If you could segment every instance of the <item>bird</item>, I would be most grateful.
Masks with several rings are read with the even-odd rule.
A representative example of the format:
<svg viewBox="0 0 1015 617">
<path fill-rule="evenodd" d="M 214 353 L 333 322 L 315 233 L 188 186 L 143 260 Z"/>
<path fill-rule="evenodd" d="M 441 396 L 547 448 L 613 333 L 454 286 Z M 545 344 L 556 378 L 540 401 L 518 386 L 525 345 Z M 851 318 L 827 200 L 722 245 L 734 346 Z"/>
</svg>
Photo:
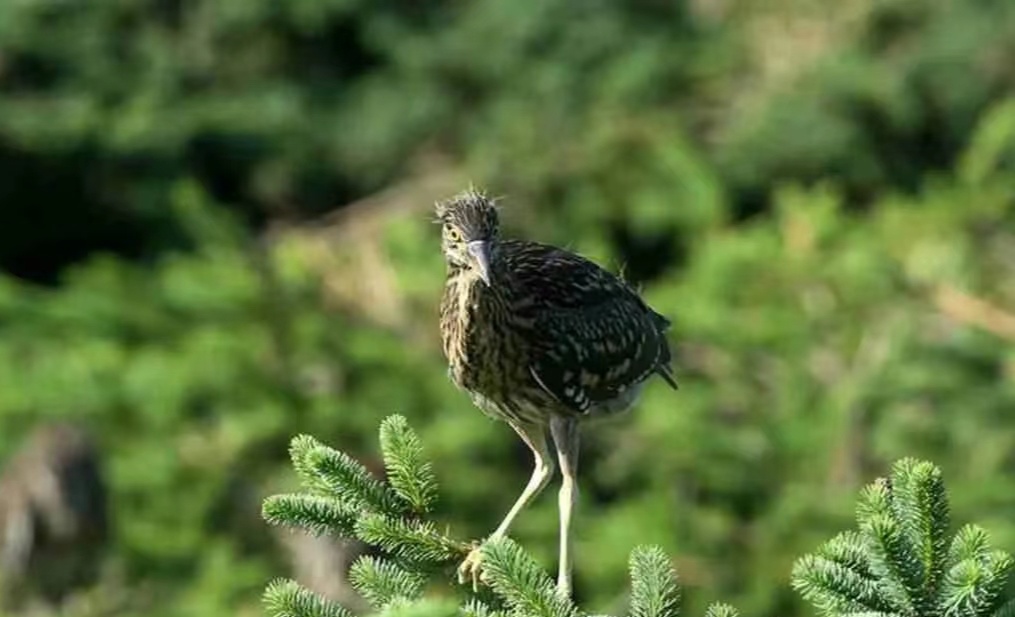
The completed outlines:
<svg viewBox="0 0 1015 617">
<path fill-rule="evenodd" d="M 535 461 L 530 479 L 505 517 L 485 541 L 506 537 L 517 516 L 545 489 L 559 465 L 562 479 L 558 495 L 559 533 L 557 593 L 568 598 L 572 593 L 573 558 L 571 543 L 571 523 L 578 497 L 577 477 L 581 426 L 588 420 L 620 415 L 633 407 L 650 377 L 659 376 L 674 390 L 678 387 L 671 365 L 671 351 L 667 337 L 672 322 L 651 308 L 628 282 L 579 254 L 544 243 L 501 237 L 498 201 L 472 187 L 435 204 L 436 221 L 441 227 L 441 248 L 447 268 L 439 315 L 441 341 L 450 379 L 484 414 L 507 423 L 532 452 Z M 481 542 L 476 543 L 457 569 L 460 584 L 471 579 L 474 589 L 482 579 Z M 556 457 L 548 446 L 552 439 Z"/>
</svg>

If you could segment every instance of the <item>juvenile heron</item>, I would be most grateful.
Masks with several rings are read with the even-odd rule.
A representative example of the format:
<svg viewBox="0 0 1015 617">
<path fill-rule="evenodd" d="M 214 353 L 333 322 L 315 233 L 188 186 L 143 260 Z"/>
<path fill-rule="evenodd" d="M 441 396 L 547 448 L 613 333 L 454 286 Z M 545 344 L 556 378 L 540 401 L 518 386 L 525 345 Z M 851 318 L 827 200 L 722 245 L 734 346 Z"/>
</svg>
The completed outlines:
<svg viewBox="0 0 1015 617">
<path fill-rule="evenodd" d="M 440 329 L 450 377 L 484 413 L 508 423 L 534 453 L 534 470 L 524 490 L 489 539 L 504 537 L 517 516 L 547 485 L 556 467 L 547 444 L 547 432 L 552 439 L 563 480 L 559 493 L 559 554 L 558 593 L 570 596 L 572 567 L 570 523 L 576 501 L 580 422 L 625 411 L 635 403 L 646 380 L 658 373 L 674 390 L 677 386 L 670 368 L 671 354 L 665 334 L 670 321 L 650 308 L 626 282 L 579 255 L 549 245 L 500 237 L 496 205 L 486 195 L 470 189 L 438 204 L 435 212 L 442 227 L 442 248 L 447 264 L 447 277 L 440 312 Z M 461 583 L 470 577 L 475 585 L 481 571 L 479 548 L 470 553 L 458 570 Z"/>
</svg>

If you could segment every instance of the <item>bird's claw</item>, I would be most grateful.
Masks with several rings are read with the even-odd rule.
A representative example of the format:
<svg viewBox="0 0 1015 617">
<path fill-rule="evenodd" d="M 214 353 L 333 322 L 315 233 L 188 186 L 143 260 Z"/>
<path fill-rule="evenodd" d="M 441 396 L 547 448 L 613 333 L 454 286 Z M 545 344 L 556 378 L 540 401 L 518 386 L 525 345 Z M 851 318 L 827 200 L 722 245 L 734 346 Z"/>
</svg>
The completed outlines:
<svg viewBox="0 0 1015 617">
<path fill-rule="evenodd" d="M 481 545 L 478 543 L 473 543 L 473 548 L 459 566 L 457 572 L 458 580 L 459 584 L 466 584 L 466 582 L 471 580 L 473 591 L 478 592 L 479 581 L 485 582 L 481 565 L 482 560 Z"/>
</svg>

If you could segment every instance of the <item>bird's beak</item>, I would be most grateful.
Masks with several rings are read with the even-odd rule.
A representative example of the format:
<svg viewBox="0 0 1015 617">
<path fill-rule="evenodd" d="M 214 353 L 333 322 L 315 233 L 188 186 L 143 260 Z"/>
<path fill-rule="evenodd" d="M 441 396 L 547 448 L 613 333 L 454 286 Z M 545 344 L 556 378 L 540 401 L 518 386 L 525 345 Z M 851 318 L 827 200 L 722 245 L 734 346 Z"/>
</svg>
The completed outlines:
<svg viewBox="0 0 1015 617">
<path fill-rule="evenodd" d="M 467 244 L 468 252 L 474 257 L 476 269 L 481 278 L 487 286 L 491 286 L 490 267 L 490 243 L 487 241 L 472 241 Z"/>
</svg>

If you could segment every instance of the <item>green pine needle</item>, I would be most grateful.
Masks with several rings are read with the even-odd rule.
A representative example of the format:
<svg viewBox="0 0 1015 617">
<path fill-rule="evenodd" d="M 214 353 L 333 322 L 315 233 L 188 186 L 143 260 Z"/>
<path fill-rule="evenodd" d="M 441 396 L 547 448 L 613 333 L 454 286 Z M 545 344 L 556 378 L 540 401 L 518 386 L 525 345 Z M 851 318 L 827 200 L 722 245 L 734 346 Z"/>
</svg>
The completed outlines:
<svg viewBox="0 0 1015 617">
<path fill-rule="evenodd" d="M 310 435 L 301 434 L 294 437 L 290 442 L 289 450 L 290 458 L 304 488 L 310 491 L 327 495 L 332 493 L 331 488 L 308 463 L 307 456 L 314 448 L 322 447 L 322 444 Z"/>
<path fill-rule="evenodd" d="M 419 599 L 425 584 L 425 577 L 421 573 L 408 571 L 393 564 L 371 556 L 362 556 L 354 563 L 349 573 L 350 581 L 357 590 L 374 608 L 381 609 L 396 601 L 409 601 Z"/>
<path fill-rule="evenodd" d="M 860 578 L 872 581 L 876 578 L 871 561 L 871 556 L 863 537 L 859 532 L 852 530 L 839 534 L 819 547 L 817 554 L 848 569 Z"/>
<path fill-rule="evenodd" d="M 885 595 L 877 582 L 864 577 L 844 565 L 817 555 L 808 555 L 798 560 L 794 565 L 791 576 L 792 586 L 799 591 L 804 598 L 812 603 L 822 612 L 828 615 L 865 611 L 891 613 L 897 610 L 889 596 Z"/>
<path fill-rule="evenodd" d="M 267 586 L 263 598 L 268 614 L 272 617 L 353 617 L 351 613 L 343 607 L 335 603 L 320 598 L 294 581 L 285 579 L 276 579 Z"/>
<path fill-rule="evenodd" d="M 677 584 L 676 575 L 671 566 L 669 557 L 658 547 L 638 547 L 632 552 L 629 564 L 632 583 L 630 617 L 676 617 L 679 611 L 680 590 Z"/>
<path fill-rule="evenodd" d="M 375 479 L 359 462 L 306 436 L 298 436 L 291 443 L 292 462 L 311 494 L 277 495 L 264 500 L 263 515 L 269 523 L 304 528 L 314 533 L 354 536 L 389 553 L 392 561 L 362 556 L 349 571 L 354 586 L 379 612 L 375 617 L 538 617 L 580 617 L 570 598 L 561 598 L 552 579 L 513 540 L 501 539 L 483 544 L 483 577 L 508 610 L 492 607 L 475 598 L 461 608 L 444 599 L 436 601 L 422 599 L 428 573 L 467 552 L 467 547 L 439 532 L 433 522 L 421 519 L 437 503 L 437 481 L 418 438 L 402 416 L 388 417 L 381 426 L 380 439 L 390 486 Z M 891 477 L 877 480 L 862 491 L 857 508 L 858 529 L 839 534 L 793 564 L 792 586 L 824 614 L 833 617 L 1015 617 L 1015 600 L 1006 600 L 1004 593 L 1015 562 L 1010 554 L 991 548 L 986 531 L 970 524 L 960 529 L 948 544 L 949 507 L 940 469 L 929 463 L 904 458 L 893 466 Z M 630 617 L 679 617 L 680 591 L 668 556 L 658 547 L 636 547 L 629 562 L 632 583 Z M 265 604 L 271 617 L 352 617 L 345 608 L 318 597 L 290 580 L 277 580 L 266 588 Z M 706 617 L 739 617 L 734 607 L 716 602 L 707 609 Z"/>
<path fill-rule="evenodd" d="M 815 554 L 799 559 L 793 568 L 793 586 L 822 612 L 837 617 L 883 617 L 889 615 L 918 617 L 1015 617 L 1015 601 L 1006 604 L 1003 594 L 1015 562 L 1008 553 L 991 549 L 986 532 L 972 524 L 961 528 L 949 544 L 946 537 L 949 524 L 949 506 L 941 471 L 933 464 L 912 459 L 902 459 L 893 466 L 891 477 L 880 479 L 862 490 L 857 509 L 858 530 L 843 533 L 822 545 Z"/>
<path fill-rule="evenodd" d="M 710 605 L 706 610 L 705 617 L 739 617 L 739 611 L 731 605 L 717 602 Z"/>
<path fill-rule="evenodd" d="M 508 617 L 508 613 L 501 611 L 496 611 L 480 600 L 473 598 L 468 601 L 463 608 L 464 617 Z"/>
<path fill-rule="evenodd" d="M 989 536 L 985 530 L 977 525 L 968 524 L 959 529 L 952 541 L 948 551 L 948 563 L 953 565 L 965 560 L 971 560 L 977 562 L 981 562 L 988 558 L 990 553 Z"/>
<path fill-rule="evenodd" d="M 578 611 L 571 601 L 558 595 L 554 584 L 548 576 L 518 545 L 508 538 L 503 538 L 486 542 L 481 548 L 484 576 L 496 593 L 501 596 L 516 614 L 534 617 L 578 617 Z"/>
<path fill-rule="evenodd" d="M 856 510 L 856 517 L 859 528 L 863 528 L 867 521 L 876 516 L 884 516 L 889 517 L 893 515 L 892 503 L 892 491 L 890 482 L 885 479 L 880 479 L 867 486 L 861 491 Z"/>
<path fill-rule="evenodd" d="M 872 562 L 874 568 L 886 589 L 891 593 L 895 602 L 901 602 L 907 612 L 915 613 L 919 605 L 918 600 L 922 597 L 924 578 L 923 567 L 915 547 L 911 545 L 894 518 L 884 515 L 873 515 L 861 529 L 871 548 Z"/>
<path fill-rule="evenodd" d="M 990 551 L 982 560 L 966 559 L 952 566 L 945 578 L 942 594 L 941 610 L 946 617 L 985 617 L 995 611 L 1002 600 L 1001 595 L 1005 587 L 1014 562 L 1010 555 L 1002 551 Z"/>
<path fill-rule="evenodd" d="M 936 610 L 935 603 L 938 590 L 946 568 L 947 548 L 946 534 L 949 526 L 949 508 L 940 469 L 930 463 L 906 457 L 893 465 L 892 482 L 893 499 L 891 504 L 894 517 L 905 540 L 905 544 L 914 548 L 921 567 L 919 575 L 923 582 L 918 589 L 912 591 L 914 604 L 920 614 L 931 614 Z"/>
<path fill-rule="evenodd" d="M 368 543 L 379 546 L 397 557 L 416 563 L 441 563 L 449 561 L 456 555 L 464 551 L 462 546 L 440 533 L 431 521 L 412 521 L 380 514 L 368 514 L 360 518 L 356 524 L 356 535 Z"/>
<path fill-rule="evenodd" d="M 264 500 L 262 514 L 266 521 L 271 524 L 302 528 L 316 535 L 330 535 L 342 537 L 350 537 L 354 535 L 354 528 L 357 514 L 348 507 L 334 499 L 316 495 L 300 494 L 284 494 L 269 497 Z"/>
<path fill-rule="evenodd" d="M 326 489 L 329 494 L 337 497 L 357 510 L 372 512 L 385 512 L 398 509 L 399 502 L 391 490 L 371 475 L 363 465 L 348 455 L 313 441 L 313 447 L 304 438 L 299 445 L 299 450 L 301 475 L 309 475 L 312 479 L 311 486 Z M 294 442 L 293 449 L 298 447 Z"/>
<path fill-rule="evenodd" d="M 415 513 L 420 514 L 430 511 L 436 502 L 438 487 L 436 478 L 430 463 L 424 459 L 422 444 L 403 416 L 393 415 L 383 421 L 380 431 L 381 446 L 390 484 Z"/>
</svg>

